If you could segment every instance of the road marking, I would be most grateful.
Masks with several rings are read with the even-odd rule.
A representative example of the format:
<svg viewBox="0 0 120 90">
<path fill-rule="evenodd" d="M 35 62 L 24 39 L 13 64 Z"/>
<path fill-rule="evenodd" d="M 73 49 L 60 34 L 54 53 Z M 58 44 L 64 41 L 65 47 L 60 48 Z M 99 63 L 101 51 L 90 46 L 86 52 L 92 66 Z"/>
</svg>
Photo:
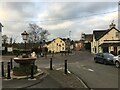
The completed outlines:
<svg viewBox="0 0 120 90">
<path fill-rule="evenodd" d="M 82 83 L 85 88 L 89 88 L 88 87 L 79 77 L 75 75 L 78 80 Z"/>
<path fill-rule="evenodd" d="M 93 72 L 95 71 L 93 70 L 89 68 L 88 67 L 88 71 Z"/>
<path fill-rule="evenodd" d="M 81 67 L 84 67 L 82 68 L 91 72 L 94 72 L 94 70 L 89 68 L 85 67 L 85 65 L 81 65 Z"/>
<path fill-rule="evenodd" d="M 70 75 L 72 73 L 68 70 L 67 70 Z"/>
<path fill-rule="evenodd" d="M 55 69 L 57 70 L 60 70 L 64 68 L 61 67 L 59 68 Z"/>
<path fill-rule="evenodd" d="M 83 67 L 86 65 L 81 65 Z"/>
</svg>

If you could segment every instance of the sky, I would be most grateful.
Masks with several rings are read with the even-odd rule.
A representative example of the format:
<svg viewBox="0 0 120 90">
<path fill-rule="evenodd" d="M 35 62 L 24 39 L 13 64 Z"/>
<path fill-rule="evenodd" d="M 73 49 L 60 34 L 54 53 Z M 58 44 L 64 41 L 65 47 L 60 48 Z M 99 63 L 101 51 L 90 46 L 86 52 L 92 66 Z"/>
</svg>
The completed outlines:
<svg viewBox="0 0 120 90">
<path fill-rule="evenodd" d="M 114 24 L 115 22 L 117 28 L 118 24 L 118 2 L 4 2 L 0 3 L 0 22 L 4 25 L 2 35 L 6 34 L 9 38 L 11 37 L 15 39 L 17 43 L 18 42 L 23 42 L 22 38 L 21 33 L 26 30 L 27 31 L 29 30 L 28 25 L 29 27 L 29 23 L 34 23 L 38 25 L 49 32 L 51 34 L 48 36 L 48 40 L 51 40 L 58 37 L 64 38 L 68 38 L 69 37 L 74 40 L 80 40 L 81 36 L 81 33 L 92 34 L 93 30 L 97 30 L 97 29 L 101 30 L 105 29 L 103 30 L 109 29 L 110 22 L 111 23 L 114 19 Z"/>
</svg>

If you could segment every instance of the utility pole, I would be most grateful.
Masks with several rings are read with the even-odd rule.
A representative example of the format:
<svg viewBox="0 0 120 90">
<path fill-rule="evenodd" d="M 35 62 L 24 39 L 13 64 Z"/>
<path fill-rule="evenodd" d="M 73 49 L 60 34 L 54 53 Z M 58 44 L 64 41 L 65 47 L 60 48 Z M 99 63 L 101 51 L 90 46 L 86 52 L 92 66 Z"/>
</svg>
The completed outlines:
<svg viewBox="0 0 120 90">
<path fill-rule="evenodd" d="M 69 39 L 71 39 L 71 31 L 69 31 Z"/>
</svg>

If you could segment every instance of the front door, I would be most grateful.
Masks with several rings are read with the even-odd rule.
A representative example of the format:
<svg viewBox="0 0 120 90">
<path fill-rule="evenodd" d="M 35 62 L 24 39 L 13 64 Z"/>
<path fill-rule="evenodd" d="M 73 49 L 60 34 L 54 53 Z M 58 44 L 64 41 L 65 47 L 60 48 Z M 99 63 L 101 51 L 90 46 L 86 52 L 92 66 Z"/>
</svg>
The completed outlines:
<svg viewBox="0 0 120 90">
<path fill-rule="evenodd" d="M 117 55 L 117 47 L 114 47 L 114 54 Z"/>
<path fill-rule="evenodd" d="M 103 53 L 108 53 L 109 52 L 109 48 L 107 47 L 103 47 Z"/>
</svg>

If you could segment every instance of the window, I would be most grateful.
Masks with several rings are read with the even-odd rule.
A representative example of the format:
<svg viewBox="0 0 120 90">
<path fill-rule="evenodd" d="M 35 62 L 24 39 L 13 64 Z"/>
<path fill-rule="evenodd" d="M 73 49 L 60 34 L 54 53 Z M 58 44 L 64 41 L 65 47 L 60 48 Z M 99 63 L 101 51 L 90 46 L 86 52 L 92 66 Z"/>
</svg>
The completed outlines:
<svg viewBox="0 0 120 90">
<path fill-rule="evenodd" d="M 120 38 L 120 32 L 116 32 L 116 38 Z"/>
<path fill-rule="evenodd" d="M 62 50 L 64 50 L 64 47 L 62 47 Z"/>
<path fill-rule="evenodd" d="M 116 32 L 116 38 L 119 38 L 119 32 Z"/>
<path fill-rule="evenodd" d="M 64 46 L 64 43 L 62 43 L 62 46 Z"/>
</svg>

